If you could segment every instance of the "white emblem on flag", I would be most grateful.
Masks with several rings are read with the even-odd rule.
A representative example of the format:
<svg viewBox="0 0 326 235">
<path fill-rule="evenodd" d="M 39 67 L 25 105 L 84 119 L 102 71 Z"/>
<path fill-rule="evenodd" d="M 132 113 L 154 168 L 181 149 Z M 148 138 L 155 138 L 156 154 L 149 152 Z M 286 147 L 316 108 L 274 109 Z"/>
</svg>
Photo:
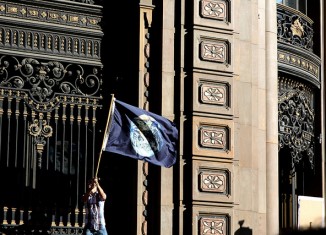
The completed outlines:
<svg viewBox="0 0 326 235">
<path fill-rule="evenodd" d="M 134 150 L 140 155 L 146 157 L 151 157 L 157 152 L 161 150 L 163 144 L 163 140 L 159 128 L 160 124 L 153 118 L 149 116 L 145 115 L 141 115 L 141 116 L 134 118 L 130 125 L 130 136 L 132 145 Z"/>
</svg>

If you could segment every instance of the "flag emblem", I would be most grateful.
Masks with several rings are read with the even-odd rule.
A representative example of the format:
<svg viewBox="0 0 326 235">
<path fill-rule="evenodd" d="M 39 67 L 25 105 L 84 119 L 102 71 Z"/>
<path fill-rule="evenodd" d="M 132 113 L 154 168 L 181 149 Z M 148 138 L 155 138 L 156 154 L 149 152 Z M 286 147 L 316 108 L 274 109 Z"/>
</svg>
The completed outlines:
<svg viewBox="0 0 326 235">
<path fill-rule="evenodd" d="M 147 157 L 152 157 L 155 153 L 160 151 L 162 147 L 163 142 L 162 137 L 160 133 L 160 124 L 153 118 L 149 116 L 145 115 L 141 115 L 141 116 L 134 118 L 133 122 L 130 123 L 130 136 L 132 145 L 135 151 L 140 155 Z"/>
</svg>

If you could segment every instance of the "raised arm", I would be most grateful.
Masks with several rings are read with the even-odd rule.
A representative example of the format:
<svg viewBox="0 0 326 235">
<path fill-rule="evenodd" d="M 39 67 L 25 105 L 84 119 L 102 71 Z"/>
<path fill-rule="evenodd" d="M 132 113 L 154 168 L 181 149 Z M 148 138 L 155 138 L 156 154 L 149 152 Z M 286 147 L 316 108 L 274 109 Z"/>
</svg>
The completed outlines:
<svg viewBox="0 0 326 235">
<path fill-rule="evenodd" d="M 100 185 L 97 178 L 94 178 L 94 184 L 96 185 L 97 189 L 98 192 L 100 197 L 102 200 L 106 200 L 107 196 L 106 194 Z"/>
</svg>

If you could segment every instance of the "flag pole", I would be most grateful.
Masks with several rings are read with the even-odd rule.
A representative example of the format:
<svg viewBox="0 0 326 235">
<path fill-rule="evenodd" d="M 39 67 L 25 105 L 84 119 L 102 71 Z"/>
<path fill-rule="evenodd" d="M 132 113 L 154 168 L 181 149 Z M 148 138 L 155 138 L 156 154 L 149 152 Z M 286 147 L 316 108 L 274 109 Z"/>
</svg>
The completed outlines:
<svg viewBox="0 0 326 235">
<path fill-rule="evenodd" d="M 109 128 L 111 117 L 112 110 L 114 99 L 114 94 L 111 94 L 111 100 L 110 105 L 109 112 L 106 124 L 105 131 L 103 138 L 101 149 L 99 155 L 99 157 L 96 171 L 95 176 L 95 178 L 97 178 L 99 167 L 103 150 L 108 139 L 109 135 L 110 128 Z"/>
</svg>

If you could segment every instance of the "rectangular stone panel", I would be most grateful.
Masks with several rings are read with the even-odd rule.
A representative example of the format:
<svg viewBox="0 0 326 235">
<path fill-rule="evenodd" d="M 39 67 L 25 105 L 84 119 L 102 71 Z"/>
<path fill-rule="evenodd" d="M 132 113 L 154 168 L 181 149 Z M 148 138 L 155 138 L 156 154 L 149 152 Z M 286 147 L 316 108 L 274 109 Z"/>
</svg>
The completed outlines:
<svg viewBox="0 0 326 235">
<path fill-rule="evenodd" d="M 233 35 L 217 32 L 199 30 L 195 29 L 194 32 L 193 46 L 194 56 L 193 60 L 195 69 L 201 69 L 213 71 L 220 72 L 233 73 L 233 62 L 232 64 L 233 56 L 232 57 L 233 52 L 232 48 L 233 42 Z"/>
<path fill-rule="evenodd" d="M 224 163 L 215 161 L 199 160 L 193 160 L 193 200 L 198 201 L 226 203 L 233 203 L 233 167 L 233 163 Z"/>
<path fill-rule="evenodd" d="M 208 206 L 193 206 L 193 234 L 204 235 L 210 235 L 214 234 L 223 235 L 229 235 L 233 234 L 233 230 L 231 225 L 233 218 L 233 209 L 228 207 Z"/>
<path fill-rule="evenodd" d="M 193 93 L 194 97 L 193 102 L 193 110 L 198 112 L 202 112 L 216 114 L 229 115 L 233 115 L 233 101 L 232 97 L 233 81 L 233 76 L 227 77 L 219 74 L 197 73 L 193 73 Z"/>
<path fill-rule="evenodd" d="M 206 27 L 224 29 L 229 31 L 233 30 L 233 14 L 231 14 L 232 9 L 233 5 L 231 0 L 194 0 L 194 25 L 202 26 Z"/>
<path fill-rule="evenodd" d="M 204 156 L 214 158 L 226 158 L 230 159 L 234 157 L 233 146 L 233 141 L 234 137 L 233 135 L 234 127 L 233 120 L 222 119 L 220 118 L 205 117 L 193 116 L 193 155 Z"/>
</svg>

